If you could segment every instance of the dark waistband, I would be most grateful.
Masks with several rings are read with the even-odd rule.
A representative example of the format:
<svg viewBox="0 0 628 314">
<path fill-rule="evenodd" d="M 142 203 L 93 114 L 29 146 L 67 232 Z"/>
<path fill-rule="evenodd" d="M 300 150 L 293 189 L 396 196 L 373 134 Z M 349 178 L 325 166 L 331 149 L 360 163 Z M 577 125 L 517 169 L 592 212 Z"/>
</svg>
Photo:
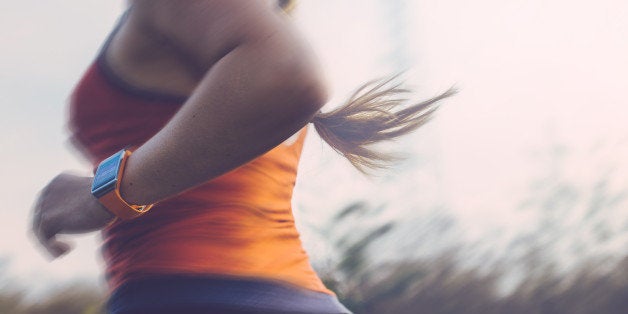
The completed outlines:
<svg viewBox="0 0 628 314">
<path fill-rule="evenodd" d="M 334 314 L 351 313 L 333 295 L 302 289 L 277 282 L 260 279 L 238 278 L 227 278 L 200 276 L 176 275 L 164 275 L 128 282 L 112 293 L 108 303 L 109 312 L 113 314 L 168 312 L 169 308 L 175 314 L 181 308 L 205 308 L 209 310 L 223 309 L 227 310 L 266 313 L 307 313 Z"/>
</svg>

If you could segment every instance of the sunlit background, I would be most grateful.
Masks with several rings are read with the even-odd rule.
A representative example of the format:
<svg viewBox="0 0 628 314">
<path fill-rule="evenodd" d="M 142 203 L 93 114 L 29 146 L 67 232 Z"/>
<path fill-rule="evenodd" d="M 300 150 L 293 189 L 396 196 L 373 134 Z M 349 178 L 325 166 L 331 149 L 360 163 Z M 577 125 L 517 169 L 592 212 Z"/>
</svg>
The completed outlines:
<svg viewBox="0 0 628 314">
<path fill-rule="evenodd" d="M 303 240 L 318 270 L 342 282 L 337 287 L 350 296 L 356 286 L 373 284 L 372 274 L 383 276 L 402 261 L 440 261 L 446 255 L 461 269 L 498 276 L 496 291 L 503 296 L 517 289 L 528 278 L 548 273 L 567 276 L 585 265 L 618 273 L 624 288 L 628 287 L 628 122 L 628 2 L 621 0 L 509 0 L 301 0 L 294 19 L 322 59 L 334 96 L 328 108 L 341 103 L 360 83 L 404 71 L 404 81 L 415 90 L 417 100 L 429 98 L 455 85 L 460 93 L 444 102 L 435 119 L 416 133 L 383 148 L 406 154 L 407 160 L 375 177 L 364 177 L 311 133 L 304 151 L 294 205 Z M 85 0 L 35 1 L 0 1 L 0 91 L 1 121 L 0 188 L 2 235 L 0 239 L 0 287 L 18 287 L 35 299 L 53 287 L 78 280 L 103 284 L 97 235 L 74 237 L 75 251 L 57 261 L 49 262 L 29 234 L 29 211 L 39 189 L 58 172 L 70 169 L 87 174 L 89 167 L 68 144 L 65 122 L 67 97 L 125 7 L 123 1 Z M 347 256 L 361 258 L 352 265 Z"/>
</svg>

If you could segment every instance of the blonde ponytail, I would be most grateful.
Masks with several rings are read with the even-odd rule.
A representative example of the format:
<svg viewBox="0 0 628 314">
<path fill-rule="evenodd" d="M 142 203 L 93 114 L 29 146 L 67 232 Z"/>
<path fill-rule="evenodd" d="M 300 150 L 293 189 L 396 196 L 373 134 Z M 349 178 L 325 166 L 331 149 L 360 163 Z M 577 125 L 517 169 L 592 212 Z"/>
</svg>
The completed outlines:
<svg viewBox="0 0 628 314">
<path fill-rule="evenodd" d="M 391 83 L 398 77 L 394 76 L 388 79 L 371 81 L 360 87 L 344 105 L 327 113 L 320 112 L 313 117 L 312 122 L 318 134 L 336 151 L 348 159 L 350 163 L 363 173 L 368 174 L 368 170 L 374 170 L 387 168 L 400 158 L 393 155 L 376 150 L 371 145 L 379 142 L 391 140 L 414 131 L 428 121 L 437 109 L 439 101 L 455 94 L 456 90 L 452 88 L 437 96 L 419 103 L 404 106 L 408 99 L 402 98 L 411 92 L 400 85 Z M 278 6 L 288 14 L 292 12 L 296 4 L 297 0 L 278 0 Z"/>
<path fill-rule="evenodd" d="M 404 98 L 411 92 L 400 85 L 402 84 L 392 83 L 397 76 L 387 79 L 368 82 L 359 88 L 343 106 L 326 113 L 320 112 L 311 120 L 317 132 L 333 149 L 348 159 L 350 163 L 363 173 L 373 170 L 388 168 L 394 161 L 399 160 L 396 156 L 376 150 L 370 145 L 383 141 L 391 140 L 411 132 L 426 123 L 437 109 L 439 101 L 455 94 L 456 90 L 452 88 L 437 96 L 415 104 L 403 106 L 408 100 Z"/>
</svg>

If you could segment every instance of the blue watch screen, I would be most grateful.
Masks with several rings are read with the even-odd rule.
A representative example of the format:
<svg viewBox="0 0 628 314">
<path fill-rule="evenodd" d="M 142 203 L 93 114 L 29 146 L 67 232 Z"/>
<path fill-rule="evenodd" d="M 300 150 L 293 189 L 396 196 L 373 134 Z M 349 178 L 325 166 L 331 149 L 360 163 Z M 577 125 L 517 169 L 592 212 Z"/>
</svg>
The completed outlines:
<svg viewBox="0 0 628 314">
<path fill-rule="evenodd" d="M 94 196 L 99 197 L 105 194 L 114 188 L 116 184 L 119 169 L 125 153 L 123 150 L 102 161 L 97 170 L 93 180 L 92 187 L 92 191 L 91 191 Z"/>
</svg>

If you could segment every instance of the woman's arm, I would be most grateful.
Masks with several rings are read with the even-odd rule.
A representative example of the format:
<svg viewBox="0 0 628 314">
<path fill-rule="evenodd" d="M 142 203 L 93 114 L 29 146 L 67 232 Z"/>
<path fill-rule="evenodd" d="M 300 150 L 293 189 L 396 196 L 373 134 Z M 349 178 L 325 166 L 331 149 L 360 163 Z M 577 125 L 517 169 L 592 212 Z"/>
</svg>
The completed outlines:
<svg viewBox="0 0 628 314">
<path fill-rule="evenodd" d="M 319 70 L 310 50 L 293 30 L 287 19 L 265 1 L 237 0 L 204 0 L 200 1 L 137 0 L 131 17 L 150 35 L 164 37 L 172 43 L 198 67 L 206 73 L 189 99 L 167 125 L 129 158 L 121 186 L 121 194 L 129 203 L 148 204 L 167 198 L 240 166 L 274 147 L 303 127 L 326 101 L 326 95 Z"/>
<path fill-rule="evenodd" d="M 287 20 L 266 0 L 136 0 L 128 21 L 140 36 L 152 36 L 166 42 L 201 72 L 202 77 L 189 99 L 163 129 L 135 151 L 127 163 L 121 186 L 121 193 L 128 203 L 147 204 L 168 198 L 240 166 L 274 147 L 303 127 L 321 107 L 327 98 L 318 67 L 309 48 L 294 31 Z M 34 207 L 33 230 L 40 243 L 55 258 L 67 252 L 71 247 L 55 238 L 58 233 L 81 233 L 100 229 L 114 217 L 90 193 L 91 178 L 62 174 L 51 181 L 42 191 Z"/>
</svg>

